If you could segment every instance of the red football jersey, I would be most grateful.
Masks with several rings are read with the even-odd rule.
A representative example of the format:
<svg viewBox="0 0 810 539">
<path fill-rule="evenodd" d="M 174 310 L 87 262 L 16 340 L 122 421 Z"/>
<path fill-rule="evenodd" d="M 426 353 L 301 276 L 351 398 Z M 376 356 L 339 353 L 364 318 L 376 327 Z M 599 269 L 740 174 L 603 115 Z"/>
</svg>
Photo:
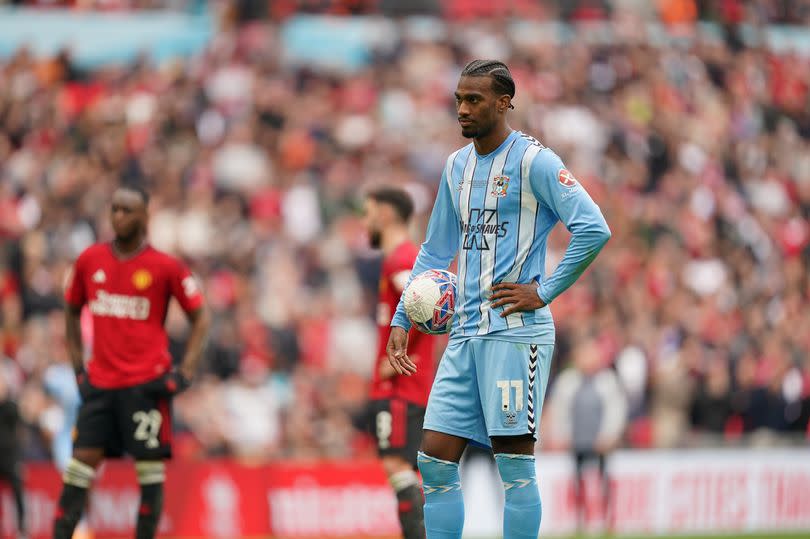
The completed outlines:
<svg viewBox="0 0 810 539">
<path fill-rule="evenodd" d="M 388 361 L 386 347 L 390 332 L 390 323 L 405 285 L 413 267 L 419 248 L 411 242 L 405 242 L 392 251 L 383 261 L 382 270 L 379 285 L 379 295 L 377 311 L 377 318 L 379 338 L 378 354 L 372 379 L 370 399 L 400 398 L 421 406 L 426 406 L 435 373 L 434 351 L 435 339 L 414 329 L 409 332 L 408 347 L 408 355 L 417 365 L 417 373 L 411 376 L 396 375 L 382 381 L 379 374 L 381 364 Z"/>
<path fill-rule="evenodd" d="M 93 325 L 92 353 L 88 368 L 89 381 L 95 386 L 103 388 L 118 388 L 136 385 L 159 377 L 171 368 L 171 359 L 168 349 L 168 337 L 163 327 L 171 295 L 175 297 L 186 312 L 192 312 L 203 305 L 203 298 L 195 279 L 187 267 L 178 260 L 149 246 L 129 258 L 118 258 L 110 243 L 100 243 L 87 248 L 77 259 L 67 281 L 65 300 L 71 305 L 78 307 L 87 305 L 92 315 Z"/>
</svg>

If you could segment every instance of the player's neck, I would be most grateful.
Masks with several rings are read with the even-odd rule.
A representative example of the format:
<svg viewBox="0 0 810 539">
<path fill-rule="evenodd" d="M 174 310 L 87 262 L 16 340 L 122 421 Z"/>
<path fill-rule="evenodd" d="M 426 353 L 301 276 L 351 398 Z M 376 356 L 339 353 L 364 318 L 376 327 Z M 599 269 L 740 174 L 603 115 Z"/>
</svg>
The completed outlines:
<svg viewBox="0 0 810 539">
<path fill-rule="evenodd" d="M 146 238 L 144 234 L 140 234 L 128 240 L 122 240 L 118 238 L 113 239 L 112 243 L 113 251 L 119 256 L 123 258 L 131 257 L 140 252 L 146 245 Z"/>
<path fill-rule="evenodd" d="M 408 240 L 409 236 L 407 227 L 392 227 L 386 230 L 381 239 L 381 249 L 385 255 L 389 254 L 401 244 Z"/>
<path fill-rule="evenodd" d="M 498 126 L 485 136 L 474 138 L 473 141 L 476 152 L 480 155 L 486 155 L 491 153 L 497 149 L 507 138 L 513 131 L 505 122 Z"/>
</svg>

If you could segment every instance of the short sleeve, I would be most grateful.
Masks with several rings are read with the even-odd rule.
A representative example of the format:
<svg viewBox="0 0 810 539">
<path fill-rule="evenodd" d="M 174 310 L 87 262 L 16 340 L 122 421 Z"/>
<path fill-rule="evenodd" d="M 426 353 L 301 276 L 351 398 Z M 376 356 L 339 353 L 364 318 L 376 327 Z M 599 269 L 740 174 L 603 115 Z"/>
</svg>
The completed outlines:
<svg viewBox="0 0 810 539">
<path fill-rule="evenodd" d="M 195 311 L 203 306 L 203 297 L 197 280 L 185 264 L 178 260 L 174 260 L 170 282 L 171 293 L 178 301 L 185 312 L 190 313 Z"/>
</svg>

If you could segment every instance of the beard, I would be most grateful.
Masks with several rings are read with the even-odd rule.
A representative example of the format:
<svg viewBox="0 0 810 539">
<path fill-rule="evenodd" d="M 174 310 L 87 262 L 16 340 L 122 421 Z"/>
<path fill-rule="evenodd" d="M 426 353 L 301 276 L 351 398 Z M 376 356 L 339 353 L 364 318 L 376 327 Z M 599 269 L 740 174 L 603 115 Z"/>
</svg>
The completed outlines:
<svg viewBox="0 0 810 539">
<path fill-rule="evenodd" d="M 135 239 L 139 232 L 139 228 L 133 228 L 129 230 L 121 232 L 115 232 L 115 238 L 118 242 L 123 243 L 127 243 Z"/>
<path fill-rule="evenodd" d="M 370 230 L 369 233 L 369 242 L 370 246 L 374 249 L 378 249 L 381 247 L 382 239 L 382 233 L 378 230 Z"/>
<path fill-rule="evenodd" d="M 461 133 L 463 137 L 468 139 L 479 138 L 483 137 L 491 133 L 494 127 L 494 124 L 483 125 L 475 124 L 475 125 L 464 127 L 462 127 Z"/>
</svg>

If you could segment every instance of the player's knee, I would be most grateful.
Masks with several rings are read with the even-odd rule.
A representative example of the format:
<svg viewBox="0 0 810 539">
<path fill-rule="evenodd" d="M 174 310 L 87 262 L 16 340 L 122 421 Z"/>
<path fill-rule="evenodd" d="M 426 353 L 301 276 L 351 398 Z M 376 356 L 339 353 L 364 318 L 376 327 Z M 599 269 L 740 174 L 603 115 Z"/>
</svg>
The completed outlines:
<svg viewBox="0 0 810 539">
<path fill-rule="evenodd" d="M 420 452 L 418 456 L 418 466 L 423 478 L 423 484 L 426 497 L 438 490 L 443 490 L 448 491 L 455 490 L 459 490 L 461 487 L 458 470 L 460 465 L 455 462 L 439 459 Z"/>
<path fill-rule="evenodd" d="M 72 459 L 90 467 L 94 470 L 100 465 L 104 457 L 104 450 L 101 448 L 74 448 L 72 455 Z"/>
<path fill-rule="evenodd" d="M 535 438 L 530 434 L 516 436 L 497 436 L 491 438 L 493 450 L 495 454 L 507 454 L 534 455 Z"/>
<path fill-rule="evenodd" d="M 63 483 L 84 489 L 88 489 L 95 478 L 95 470 L 92 466 L 80 461 L 74 457 L 69 460 L 63 473 Z"/>
<path fill-rule="evenodd" d="M 386 474 L 389 478 L 398 473 L 406 471 L 413 471 L 412 465 L 403 458 L 398 456 L 389 455 L 382 457 L 381 462 Z"/>
<path fill-rule="evenodd" d="M 160 484 L 165 482 L 165 463 L 162 461 L 152 461 L 140 460 L 135 463 L 136 472 L 139 484 L 146 485 Z"/>
<path fill-rule="evenodd" d="M 467 440 L 459 437 L 427 429 L 423 431 L 423 436 L 420 448 L 420 453 L 438 459 L 458 463 L 467 445 Z"/>
</svg>

